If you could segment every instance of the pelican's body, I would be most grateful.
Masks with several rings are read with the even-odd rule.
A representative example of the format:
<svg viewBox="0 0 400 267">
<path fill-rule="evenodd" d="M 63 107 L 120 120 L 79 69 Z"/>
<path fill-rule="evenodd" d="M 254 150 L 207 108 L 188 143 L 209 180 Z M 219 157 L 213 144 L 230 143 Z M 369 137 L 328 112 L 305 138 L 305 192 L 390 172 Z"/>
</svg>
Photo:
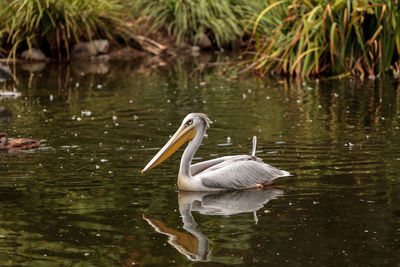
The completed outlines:
<svg viewBox="0 0 400 267">
<path fill-rule="evenodd" d="M 20 138 L 9 140 L 7 134 L 5 133 L 0 133 L 0 150 L 27 150 L 37 148 L 40 146 L 40 141 L 29 139 L 24 138 Z"/>
<path fill-rule="evenodd" d="M 142 173 L 156 166 L 166 159 L 187 141 L 190 141 L 182 156 L 178 177 L 178 187 L 180 190 L 193 191 L 210 191 L 236 189 L 256 188 L 272 184 L 275 179 L 281 177 L 291 175 L 287 172 L 263 163 L 261 159 L 255 156 L 255 138 L 253 141 L 253 151 L 252 155 L 246 155 L 226 156 L 191 165 L 191 162 L 195 153 L 199 147 L 202 141 L 210 121 L 205 114 L 197 113 L 191 113 L 185 117 L 180 128 L 169 141 L 153 158 L 142 171 Z"/>
</svg>

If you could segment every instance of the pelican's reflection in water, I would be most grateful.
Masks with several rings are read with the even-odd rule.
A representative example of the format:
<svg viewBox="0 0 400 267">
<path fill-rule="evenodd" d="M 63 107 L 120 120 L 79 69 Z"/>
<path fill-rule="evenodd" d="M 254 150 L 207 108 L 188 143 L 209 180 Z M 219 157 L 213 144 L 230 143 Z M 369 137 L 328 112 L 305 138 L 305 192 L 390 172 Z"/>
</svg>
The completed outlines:
<svg viewBox="0 0 400 267">
<path fill-rule="evenodd" d="M 188 232 L 182 232 L 168 227 L 161 221 L 150 219 L 143 215 L 143 218 L 158 232 L 168 236 L 168 242 L 189 259 L 193 261 L 209 261 L 211 257 L 211 251 L 209 247 L 209 239 L 202 233 L 196 229 L 197 224 L 194 219 L 191 213 L 193 211 L 197 211 L 202 214 L 207 215 L 231 215 L 241 213 L 250 212 L 254 213 L 255 222 L 257 223 L 257 217 L 255 212 L 261 208 L 269 201 L 277 198 L 283 194 L 283 190 L 270 188 L 261 190 L 257 189 L 236 191 L 212 192 L 190 192 L 180 191 L 178 194 L 179 209 L 183 223 L 183 228 Z"/>
</svg>

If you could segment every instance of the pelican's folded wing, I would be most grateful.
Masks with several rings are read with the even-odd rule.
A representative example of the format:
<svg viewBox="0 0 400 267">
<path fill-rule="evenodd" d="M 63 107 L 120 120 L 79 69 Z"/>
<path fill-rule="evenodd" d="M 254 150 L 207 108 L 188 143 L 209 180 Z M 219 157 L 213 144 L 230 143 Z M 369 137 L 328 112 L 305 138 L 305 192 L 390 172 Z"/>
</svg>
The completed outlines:
<svg viewBox="0 0 400 267">
<path fill-rule="evenodd" d="M 288 172 L 280 170 L 274 167 L 261 162 L 256 157 L 256 160 L 240 160 L 232 162 L 229 164 L 225 164 L 219 168 L 215 168 L 219 165 L 214 165 L 215 170 L 205 171 L 197 176 L 201 179 L 203 185 L 208 187 L 222 189 L 241 189 L 259 184 L 267 185 L 272 183 L 277 178 L 290 175 Z"/>
<path fill-rule="evenodd" d="M 206 170 L 216 165 L 232 159 L 233 158 L 238 157 L 236 156 L 225 156 L 223 157 L 222 157 L 205 161 L 191 165 L 191 175 L 194 176 L 205 170 Z"/>
</svg>

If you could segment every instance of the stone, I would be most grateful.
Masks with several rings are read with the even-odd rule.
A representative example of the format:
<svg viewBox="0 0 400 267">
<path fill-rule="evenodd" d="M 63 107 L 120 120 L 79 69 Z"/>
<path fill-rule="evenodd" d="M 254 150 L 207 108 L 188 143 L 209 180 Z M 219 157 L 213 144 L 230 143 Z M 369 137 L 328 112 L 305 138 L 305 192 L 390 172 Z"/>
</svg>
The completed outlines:
<svg viewBox="0 0 400 267">
<path fill-rule="evenodd" d="M 210 49 L 212 47 L 212 43 L 208 36 L 206 34 L 202 33 L 199 39 L 199 41 L 198 45 L 203 49 Z"/>
<path fill-rule="evenodd" d="M 104 39 L 100 40 L 95 40 L 92 42 L 96 49 L 98 53 L 99 54 L 105 54 L 109 52 L 110 45 L 108 40 Z"/>
<path fill-rule="evenodd" d="M 108 53 L 110 45 L 108 40 L 93 40 L 95 41 L 87 42 L 80 42 L 74 45 L 72 49 L 72 57 L 77 58 L 84 58 L 96 56 L 99 54 L 104 54 Z"/>
<path fill-rule="evenodd" d="M 46 56 L 44 54 L 40 49 L 36 48 L 32 48 L 31 50 L 26 50 L 21 53 L 20 57 L 26 60 L 35 61 L 43 61 L 47 60 Z"/>
<path fill-rule="evenodd" d="M 75 44 L 72 49 L 72 57 L 77 58 L 85 58 L 95 56 L 97 55 L 97 51 L 96 47 L 92 44 L 88 42 L 80 42 L 76 44 Z"/>
<path fill-rule="evenodd" d="M 199 57 L 200 55 L 200 50 L 201 50 L 199 46 L 191 46 L 191 55 L 194 57 Z"/>
<path fill-rule="evenodd" d="M 198 46 L 191 46 L 191 49 L 192 53 L 199 52 L 200 52 L 200 47 Z"/>
</svg>

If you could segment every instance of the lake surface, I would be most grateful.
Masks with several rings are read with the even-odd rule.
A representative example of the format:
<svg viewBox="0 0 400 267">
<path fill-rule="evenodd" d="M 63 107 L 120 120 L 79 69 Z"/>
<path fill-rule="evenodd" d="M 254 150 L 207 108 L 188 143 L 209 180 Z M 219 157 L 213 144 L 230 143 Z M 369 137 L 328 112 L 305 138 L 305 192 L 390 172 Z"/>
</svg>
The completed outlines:
<svg viewBox="0 0 400 267">
<path fill-rule="evenodd" d="M 236 265 L 290 266 L 397 265 L 400 261 L 400 84 L 390 77 L 374 80 L 361 81 L 352 79 L 310 81 L 248 76 L 237 78 L 228 75 L 224 64 L 208 68 L 204 63 L 225 60 L 224 55 L 210 55 L 206 58 L 181 59 L 166 64 L 152 61 L 111 63 L 26 65 L 17 67 L 15 81 L 0 82 L 0 90 L 16 93 L 16 97 L 1 98 L 0 132 L 8 132 L 10 137 L 26 137 L 45 140 L 37 151 L 0 153 L 0 266 L 62 266 L 203 265 Z M 273 187 L 262 190 L 233 191 L 216 194 L 178 192 L 176 182 L 182 148 L 164 163 L 142 176 L 139 172 L 176 130 L 185 116 L 191 112 L 205 112 L 213 122 L 195 158 L 195 162 L 220 156 L 251 153 L 251 137 L 258 136 L 257 156 L 272 165 L 290 172 L 292 176 L 279 179 Z"/>
</svg>

